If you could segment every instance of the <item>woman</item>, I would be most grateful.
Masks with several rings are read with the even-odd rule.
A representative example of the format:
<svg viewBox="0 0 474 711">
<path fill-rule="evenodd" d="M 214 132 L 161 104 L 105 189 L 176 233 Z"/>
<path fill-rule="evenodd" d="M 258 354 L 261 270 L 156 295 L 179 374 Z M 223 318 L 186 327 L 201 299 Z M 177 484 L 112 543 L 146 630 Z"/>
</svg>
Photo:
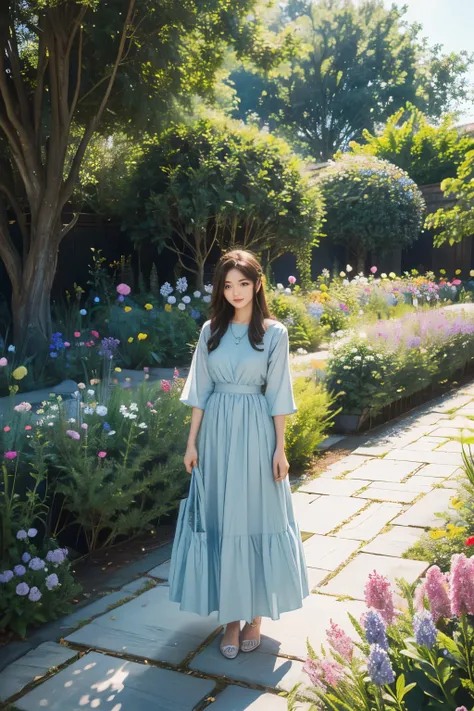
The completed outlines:
<svg viewBox="0 0 474 711">
<path fill-rule="evenodd" d="M 309 595 L 307 572 L 300 532 L 293 511 L 284 444 L 285 416 L 296 412 L 289 365 L 289 346 L 286 326 L 271 318 L 262 286 L 262 269 L 254 255 L 245 250 L 232 250 L 222 256 L 216 268 L 211 301 L 211 319 L 204 323 L 180 400 L 193 407 L 189 436 L 184 461 L 188 474 L 198 465 L 204 481 L 204 502 L 206 536 L 205 565 L 186 565 L 185 552 L 175 544 L 179 537 L 177 530 L 170 565 L 170 600 L 181 603 L 179 608 L 206 616 L 218 610 L 218 621 L 227 625 L 219 649 L 228 658 L 235 658 L 240 650 L 247 653 L 259 647 L 262 616 L 279 619 L 281 613 L 302 607 L 302 600 Z M 247 621 L 242 630 L 239 638 L 241 620 Z"/>
</svg>

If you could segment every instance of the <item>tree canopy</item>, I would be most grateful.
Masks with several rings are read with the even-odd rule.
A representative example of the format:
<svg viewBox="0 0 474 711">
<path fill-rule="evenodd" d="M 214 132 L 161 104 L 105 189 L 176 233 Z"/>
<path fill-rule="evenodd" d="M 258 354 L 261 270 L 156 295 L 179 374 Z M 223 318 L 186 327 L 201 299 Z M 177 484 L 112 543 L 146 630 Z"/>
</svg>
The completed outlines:
<svg viewBox="0 0 474 711">
<path fill-rule="evenodd" d="M 391 162 L 403 170 L 419 185 L 439 183 L 446 178 L 456 177 L 458 166 L 463 162 L 467 152 L 474 148 L 474 138 L 466 134 L 462 134 L 453 124 L 453 117 L 447 114 L 438 126 L 431 125 L 425 114 L 408 102 L 405 108 L 401 108 L 392 115 L 379 133 L 371 134 L 368 130 L 364 130 L 362 136 L 366 143 L 350 142 L 350 153 L 356 155 L 372 155 Z"/>
<path fill-rule="evenodd" d="M 224 249 L 239 245 L 259 253 L 266 265 L 287 251 L 296 253 L 302 271 L 306 274 L 311 247 L 318 243 L 323 213 L 322 201 L 318 191 L 310 187 L 302 174 L 302 164 L 282 140 L 251 127 L 240 126 L 236 122 L 201 120 L 191 125 L 181 125 L 171 128 L 147 147 L 142 158 L 137 162 L 135 172 L 121 205 L 125 226 L 137 240 L 150 237 L 162 248 L 170 249 L 176 254 L 182 267 L 196 274 L 198 285 L 202 287 L 204 266 L 214 246 Z"/>
<path fill-rule="evenodd" d="M 360 140 L 364 128 L 373 133 L 376 127 L 409 101 L 431 119 L 436 119 L 472 92 L 465 77 L 474 57 L 466 52 L 444 54 L 438 45 L 431 47 L 420 37 L 421 25 L 407 25 L 403 18 L 405 10 L 393 6 L 387 10 L 382 0 L 363 0 L 357 4 L 350 0 L 291 0 L 281 8 L 279 27 L 292 30 L 298 41 L 298 50 L 275 70 L 263 73 L 246 63 L 234 69 L 229 76 L 241 103 L 233 115 L 240 118 L 253 117 L 261 126 L 265 124 L 282 135 L 300 152 L 317 160 L 327 160 L 338 150 L 346 148 L 351 140 Z"/>
</svg>

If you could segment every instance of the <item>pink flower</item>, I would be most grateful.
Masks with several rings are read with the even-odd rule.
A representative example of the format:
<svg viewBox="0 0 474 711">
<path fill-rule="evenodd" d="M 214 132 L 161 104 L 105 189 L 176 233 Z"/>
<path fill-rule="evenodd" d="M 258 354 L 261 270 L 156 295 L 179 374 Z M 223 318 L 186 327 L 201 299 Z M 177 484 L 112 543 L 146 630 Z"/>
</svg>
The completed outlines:
<svg viewBox="0 0 474 711">
<path fill-rule="evenodd" d="M 353 653 L 353 642 L 349 636 L 331 619 L 330 621 L 331 625 L 327 632 L 327 637 L 328 641 L 334 650 L 341 656 L 349 662 L 351 661 Z"/>
<path fill-rule="evenodd" d="M 64 343 L 65 348 L 66 347 L 70 347 L 70 343 L 66 341 Z"/>
<path fill-rule="evenodd" d="M 81 423 L 81 428 L 85 430 L 89 429 L 88 428 L 88 424 L 87 423 L 83 423 L 82 425 Z"/>
<path fill-rule="evenodd" d="M 91 330 L 91 334 L 94 338 L 98 339 L 99 337 L 99 333 L 95 330 Z"/>
<path fill-rule="evenodd" d="M 30 431 L 32 428 L 32 426 L 28 425 L 26 427 L 25 425 L 25 430 L 28 431 Z"/>
<path fill-rule="evenodd" d="M 421 612 L 426 609 L 425 603 L 426 591 L 426 580 L 422 580 L 418 585 L 415 591 L 414 598 L 414 602 L 415 608 L 417 612 Z"/>
<path fill-rule="evenodd" d="M 179 372 L 177 368 L 174 369 L 173 378 L 176 379 L 179 377 Z"/>
<path fill-rule="evenodd" d="M 106 457 L 107 455 L 108 454 L 104 451 L 100 451 L 99 453 L 98 451 L 98 457 L 102 459 Z"/>
<path fill-rule="evenodd" d="M 322 667 L 321 660 L 317 659 L 313 660 L 308 657 L 303 667 L 303 671 L 307 673 L 313 685 L 320 687 L 324 691 L 326 691 L 326 687 L 323 680 L 324 672 Z"/>
<path fill-rule="evenodd" d="M 148 402 L 146 403 L 149 408 L 152 408 L 153 407 L 153 403 L 152 402 Z"/>
<path fill-rule="evenodd" d="M 8 451 L 4 453 L 4 457 L 9 460 L 13 460 L 16 459 L 17 455 L 17 452 L 15 451 Z"/>
<path fill-rule="evenodd" d="M 292 284 L 296 283 L 296 277 L 292 276 L 290 276 L 288 277 L 288 281 L 291 285 Z"/>
<path fill-rule="evenodd" d="M 390 581 L 384 576 L 379 574 L 374 570 L 373 574 L 369 574 L 369 579 L 365 586 L 365 600 L 368 607 L 376 609 L 380 614 L 387 625 L 392 624 L 394 617 L 394 605 Z"/>
<path fill-rule="evenodd" d="M 452 281 L 452 285 L 459 286 L 461 284 L 461 280 L 457 279 L 453 279 Z"/>
<path fill-rule="evenodd" d="M 372 274 L 376 274 L 377 270 L 377 267 L 376 266 L 372 266 L 370 269 L 370 271 Z"/>
<path fill-rule="evenodd" d="M 167 380 L 161 380 L 161 388 L 163 392 L 169 392 L 171 388 L 171 383 Z"/>
<path fill-rule="evenodd" d="M 7 358 L 3 357 L 1 358 L 0 359 L 0 367 L 4 367 L 8 365 L 8 361 Z"/>
<path fill-rule="evenodd" d="M 451 608 L 449 596 L 449 586 L 446 577 L 442 572 L 438 566 L 434 565 L 429 568 L 426 574 L 425 580 L 426 592 L 430 606 L 430 610 L 435 624 L 440 617 L 450 618 L 451 614 Z"/>
<path fill-rule="evenodd" d="M 74 337 L 79 338 L 81 335 L 81 333 L 77 331 L 75 332 L 74 333 Z"/>
<path fill-rule="evenodd" d="M 451 610 L 452 614 L 458 617 L 463 613 L 474 614 L 474 559 L 468 558 L 463 554 L 453 554 L 451 561 L 450 582 L 450 588 Z"/>
<path fill-rule="evenodd" d="M 334 660 L 326 658 L 321 661 L 321 666 L 324 674 L 324 678 L 327 683 L 332 687 L 336 687 L 341 679 L 344 675 L 344 669 L 341 664 Z"/>
<path fill-rule="evenodd" d="M 66 435 L 70 437 L 75 440 L 79 440 L 80 438 L 80 434 L 76 431 L 72 430 L 68 429 L 70 430 L 66 430 Z"/>
<path fill-rule="evenodd" d="M 4 432 L 8 432 L 12 429 L 8 426 L 6 426 L 3 428 Z"/>
<path fill-rule="evenodd" d="M 130 286 L 127 285 L 123 283 L 120 283 L 116 288 L 117 291 L 119 295 L 123 296 L 127 296 L 130 294 L 131 290 Z"/>
<path fill-rule="evenodd" d="M 144 367 L 143 369 L 145 373 L 148 373 L 149 371 L 149 367 Z"/>
</svg>

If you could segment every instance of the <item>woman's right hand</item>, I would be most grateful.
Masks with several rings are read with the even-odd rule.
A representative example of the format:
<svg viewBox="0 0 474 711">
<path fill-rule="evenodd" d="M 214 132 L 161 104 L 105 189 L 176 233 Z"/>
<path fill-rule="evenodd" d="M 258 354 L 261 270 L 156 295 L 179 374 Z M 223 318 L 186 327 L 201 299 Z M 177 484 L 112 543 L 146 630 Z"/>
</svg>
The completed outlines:
<svg viewBox="0 0 474 711">
<path fill-rule="evenodd" d="M 190 445 L 188 444 L 184 458 L 184 462 L 187 472 L 191 475 L 193 467 L 198 465 L 198 453 L 195 445 Z"/>
</svg>

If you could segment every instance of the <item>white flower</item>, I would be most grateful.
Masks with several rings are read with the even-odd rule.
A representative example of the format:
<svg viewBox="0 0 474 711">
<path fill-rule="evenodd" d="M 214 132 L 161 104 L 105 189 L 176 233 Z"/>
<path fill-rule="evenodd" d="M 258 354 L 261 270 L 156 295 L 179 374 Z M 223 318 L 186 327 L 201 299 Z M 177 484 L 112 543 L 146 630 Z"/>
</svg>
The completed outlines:
<svg viewBox="0 0 474 711">
<path fill-rule="evenodd" d="M 359 315 L 364 315 L 364 313 L 363 309 L 360 309 L 359 311 Z"/>
<path fill-rule="evenodd" d="M 176 302 L 176 297 L 171 295 L 172 296 L 168 296 L 167 302 L 171 304 L 175 304 Z"/>
<path fill-rule="evenodd" d="M 361 331 L 360 333 L 359 331 L 359 336 L 364 339 L 367 338 L 367 334 L 365 332 Z"/>
<path fill-rule="evenodd" d="M 125 419 L 129 418 L 130 417 L 130 413 L 128 411 L 124 411 L 121 413 Z"/>
<path fill-rule="evenodd" d="M 108 432 L 108 436 L 112 436 L 116 434 L 116 431 L 115 430 L 111 430 Z"/>
<path fill-rule="evenodd" d="M 184 311 L 186 309 L 186 305 L 183 303 L 179 303 L 178 305 L 178 309 Z"/>
<path fill-rule="evenodd" d="M 134 411 L 134 412 L 138 411 L 138 404 L 136 403 L 131 403 L 130 406 L 130 411 Z"/>
<path fill-rule="evenodd" d="M 125 405 L 121 405 L 119 409 L 119 410 L 122 414 L 124 411 L 127 411 L 127 407 Z"/>
<path fill-rule="evenodd" d="M 95 391 L 93 389 L 89 389 L 88 391 L 87 389 L 87 393 L 89 396 L 93 396 L 95 393 Z"/>
<path fill-rule="evenodd" d="M 362 359 L 360 355 L 358 355 L 354 357 L 354 361 L 361 361 Z"/>
<path fill-rule="evenodd" d="M 68 423 L 72 423 L 71 424 L 76 422 L 76 419 L 74 418 L 70 418 L 69 420 L 68 418 Z"/>
<path fill-rule="evenodd" d="M 204 290 L 209 294 L 212 294 L 213 289 L 213 285 L 212 284 L 208 284 L 204 286 Z"/>
<path fill-rule="evenodd" d="M 201 294 L 202 293 L 198 290 L 196 290 L 195 292 L 194 290 L 193 296 L 196 298 L 200 298 Z"/>
<path fill-rule="evenodd" d="M 176 283 L 176 289 L 181 293 L 187 290 L 188 286 L 188 283 L 186 277 L 179 277 Z"/>
<path fill-rule="evenodd" d="M 292 292 L 291 288 L 288 287 L 284 289 L 284 292 L 287 294 L 291 294 Z"/>
<path fill-rule="evenodd" d="M 351 350 L 352 353 L 357 353 L 357 348 L 353 347 Z"/>
<path fill-rule="evenodd" d="M 89 415 L 93 414 L 94 412 L 94 408 L 90 407 L 91 406 L 86 406 L 84 409 L 84 414 Z"/>
<path fill-rule="evenodd" d="M 182 299 L 182 301 L 186 304 L 190 303 L 191 299 L 188 295 L 185 295 Z"/>
<path fill-rule="evenodd" d="M 346 272 L 350 273 L 350 272 L 354 271 L 353 270 L 352 266 L 348 264 L 347 266 L 346 264 Z"/>
<path fill-rule="evenodd" d="M 211 301 L 211 296 L 209 295 L 207 295 L 202 298 L 202 300 L 203 302 L 208 303 Z"/>
<path fill-rule="evenodd" d="M 99 405 L 96 409 L 96 413 L 100 416 L 104 416 L 107 415 L 108 409 L 107 407 L 103 405 Z"/>
<path fill-rule="evenodd" d="M 85 389 L 86 385 L 85 384 L 81 382 L 82 383 L 78 383 L 78 388 L 81 390 Z"/>
<path fill-rule="evenodd" d="M 348 286 L 350 282 L 349 281 L 348 279 L 344 279 L 343 281 L 343 285 L 346 286 Z"/>
<path fill-rule="evenodd" d="M 296 352 L 301 355 L 307 354 L 307 350 L 301 347 L 299 347 Z"/>
<path fill-rule="evenodd" d="M 281 283 L 277 283 L 277 289 L 282 290 L 284 290 L 284 285 Z"/>
<path fill-rule="evenodd" d="M 341 271 L 339 275 L 341 278 L 346 276 L 346 273 L 343 271 Z"/>
<path fill-rule="evenodd" d="M 387 274 L 386 273 L 382 273 L 381 275 L 381 279 L 385 279 L 387 278 Z"/>
<path fill-rule="evenodd" d="M 138 424 L 138 427 L 142 429 L 146 429 L 147 428 L 147 424 L 144 422 L 142 422 Z"/>
<path fill-rule="evenodd" d="M 128 415 L 129 419 L 133 419 L 132 420 L 137 418 L 137 415 L 132 413 L 131 413 Z"/>
<path fill-rule="evenodd" d="M 335 334 L 335 336 L 339 338 L 343 336 L 344 335 L 344 331 L 342 330 L 338 330 Z"/>
<path fill-rule="evenodd" d="M 173 289 L 170 284 L 169 282 L 165 282 L 161 287 L 160 290 L 160 294 L 165 297 L 169 296 L 172 293 Z"/>
<path fill-rule="evenodd" d="M 361 276 L 360 279 L 360 283 L 365 284 L 369 283 L 368 282 L 368 281 L 367 277 Z"/>
</svg>

